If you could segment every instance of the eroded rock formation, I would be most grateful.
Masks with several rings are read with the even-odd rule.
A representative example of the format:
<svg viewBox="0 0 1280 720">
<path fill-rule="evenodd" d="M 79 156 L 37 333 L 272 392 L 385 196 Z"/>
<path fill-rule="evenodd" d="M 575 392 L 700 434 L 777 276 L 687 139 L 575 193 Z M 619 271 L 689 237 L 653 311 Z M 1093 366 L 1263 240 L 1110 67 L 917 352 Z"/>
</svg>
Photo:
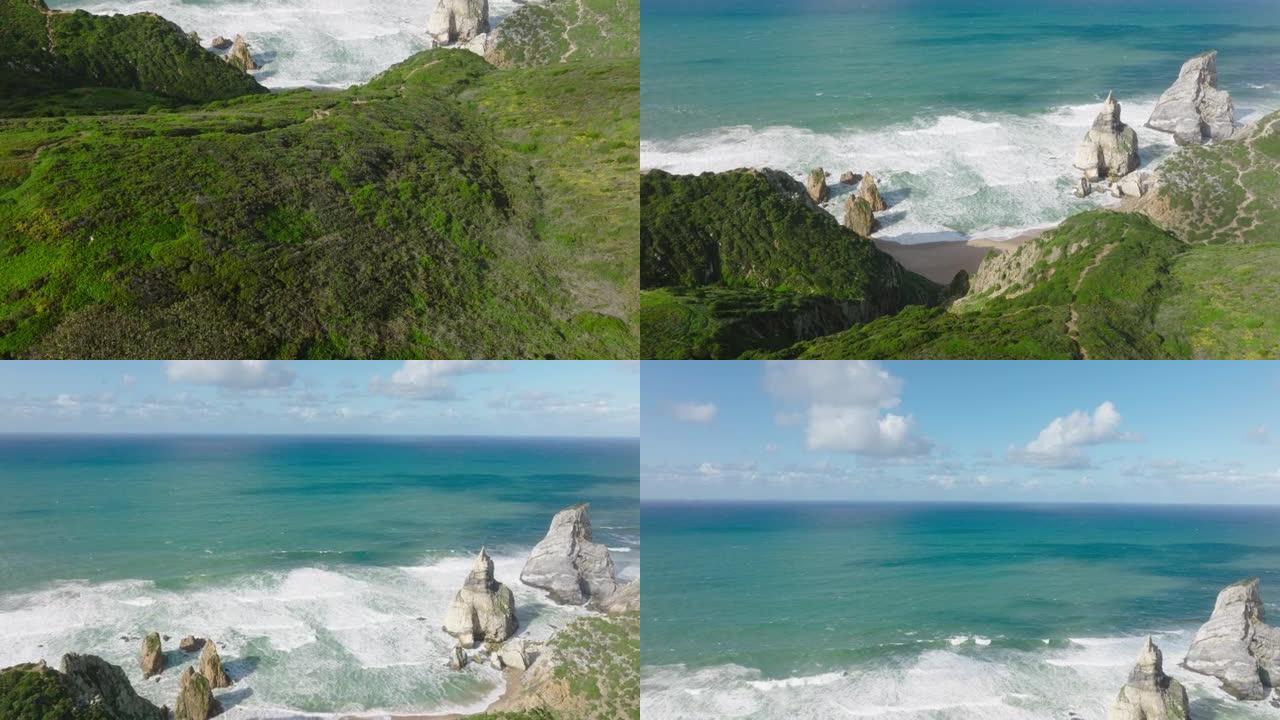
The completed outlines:
<svg viewBox="0 0 1280 720">
<path fill-rule="evenodd" d="M 887 209 L 887 204 L 883 199 L 879 191 L 875 178 L 870 172 L 866 172 L 862 177 L 857 196 L 867 202 L 872 212 L 879 212 Z"/>
<path fill-rule="evenodd" d="M 1136 169 L 1140 162 L 1136 132 L 1121 121 L 1121 106 L 1115 99 L 1113 93 L 1109 93 L 1098 116 L 1077 149 L 1073 165 L 1089 180 L 1126 175 Z"/>
<path fill-rule="evenodd" d="M 427 22 L 427 31 L 438 43 L 449 45 L 468 42 L 474 38 L 489 31 L 488 8 L 487 0 L 437 0 Z"/>
<path fill-rule="evenodd" d="M 1240 699 L 1257 700 L 1265 699 L 1280 674 L 1280 629 L 1266 625 L 1258 578 L 1251 578 L 1229 585 L 1218 594 L 1211 617 L 1196 633 L 1183 664 L 1190 670 L 1218 678 L 1226 692 Z"/>
<path fill-rule="evenodd" d="M 242 36 L 237 34 L 229 52 L 224 59 L 232 65 L 246 72 L 258 70 L 259 66 L 254 59 L 250 51 L 249 46 Z"/>
<path fill-rule="evenodd" d="M 870 204 L 863 197 L 850 195 L 846 199 L 843 206 L 842 224 L 846 227 L 864 237 L 869 236 L 876 230 L 877 224 Z"/>
<path fill-rule="evenodd" d="M 144 678 L 149 678 L 162 672 L 165 667 L 165 660 L 162 648 L 162 642 L 158 632 L 150 632 L 143 640 L 140 663 Z"/>
<path fill-rule="evenodd" d="M 200 674 L 206 678 L 212 688 L 223 688 L 228 687 L 232 684 L 222 665 L 221 659 L 214 642 L 210 640 L 205 643 L 199 660 Z"/>
<path fill-rule="evenodd" d="M 1161 651 L 1148 636 L 1136 664 L 1108 713 L 1108 720 L 1189 720 L 1189 705 L 1186 690 L 1178 681 L 1171 678 L 1163 672 Z"/>
<path fill-rule="evenodd" d="M 1178 144 L 1199 144 L 1207 141 L 1229 138 L 1235 133 L 1233 103 L 1229 92 L 1217 88 L 1216 51 L 1208 51 L 1190 59 L 1181 67 L 1178 78 L 1160 97 L 1147 123 L 1147 127 L 1173 134 Z"/>
<path fill-rule="evenodd" d="M 212 690 L 207 679 L 201 674 L 195 672 L 189 665 L 180 677 L 180 688 L 175 707 L 175 720 L 206 720 L 221 713 L 223 709 L 218 701 L 213 697 Z"/>
<path fill-rule="evenodd" d="M 560 510 L 554 517 L 547 534 L 534 548 L 521 574 L 521 579 L 525 584 L 547 590 L 551 598 L 558 603 L 580 605 L 591 601 L 598 604 L 607 602 L 618 587 L 613 562 L 606 546 L 593 542 L 587 503 Z"/>
<path fill-rule="evenodd" d="M 805 187 L 809 196 L 814 202 L 819 203 L 826 202 L 830 196 L 829 189 L 826 182 L 826 171 L 821 167 L 810 170 L 806 177 Z"/>
<path fill-rule="evenodd" d="M 168 720 L 168 709 L 159 708 L 138 695 L 131 685 L 123 669 L 94 655 L 65 654 L 61 659 L 60 667 L 71 694 L 76 703 L 82 705 L 99 705 L 106 710 L 108 716 L 122 720 Z M 156 634 L 157 644 L 160 637 Z"/>
<path fill-rule="evenodd" d="M 501 642 L 512 636 L 518 627 L 513 593 L 507 586 L 495 580 L 493 562 L 483 548 L 478 555 L 462 589 L 458 591 L 446 614 L 444 630 L 457 637 L 462 647 L 471 647 L 480 642 L 489 641 Z"/>
</svg>

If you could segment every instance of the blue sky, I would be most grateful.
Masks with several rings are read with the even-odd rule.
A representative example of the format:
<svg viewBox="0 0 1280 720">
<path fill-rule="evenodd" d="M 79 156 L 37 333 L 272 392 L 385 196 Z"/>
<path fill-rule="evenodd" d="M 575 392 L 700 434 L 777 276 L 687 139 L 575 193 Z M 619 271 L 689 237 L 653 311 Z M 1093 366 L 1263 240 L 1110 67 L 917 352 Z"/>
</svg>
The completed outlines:
<svg viewBox="0 0 1280 720">
<path fill-rule="evenodd" d="M 646 499 L 795 499 L 1228 503 L 1280 503 L 1280 362 L 904 362 L 876 363 L 807 361 L 798 363 L 724 362 L 704 363 L 644 362 L 642 377 L 642 497 Z"/>
<path fill-rule="evenodd" d="M 550 361 L 504 362 L 436 361 L 378 362 L 291 362 L 237 361 L 31 362 L 0 362 L 0 433 L 58 433 L 409 434 L 519 436 L 639 436 L 639 368 L 637 363 Z"/>
</svg>

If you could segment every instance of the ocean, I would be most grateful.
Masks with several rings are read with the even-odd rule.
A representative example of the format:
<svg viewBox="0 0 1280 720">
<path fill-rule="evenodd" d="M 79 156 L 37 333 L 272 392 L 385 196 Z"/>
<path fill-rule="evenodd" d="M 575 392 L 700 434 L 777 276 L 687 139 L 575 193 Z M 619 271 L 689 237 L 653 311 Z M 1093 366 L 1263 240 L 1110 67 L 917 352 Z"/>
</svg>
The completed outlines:
<svg viewBox="0 0 1280 720">
<path fill-rule="evenodd" d="M 1187 686 L 1195 720 L 1278 718 L 1280 708 L 1228 699 L 1213 679 L 1178 668 L 1196 628 L 1208 618 L 1218 590 L 1239 578 L 1258 575 L 1273 623 L 1280 614 L 1280 530 L 1275 508 L 917 504 L 678 504 L 645 502 L 642 507 L 648 566 L 643 606 L 642 713 L 649 720 L 736 718 L 801 720 L 860 717 L 912 720 L 1102 720 L 1132 668 L 1147 633 L 1163 648 L 1165 670 Z"/>
<path fill-rule="evenodd" d="M 883 230 L 876 236 L 906 242 L 1006 236 L 1056 223 L 1075 212 L 1115 202 L 1108 195 L 1076 200 L 1070 192 L 1080 173 L 1071 167 L 1073 154 L 1110 89 L 1116 90 L 1124 121 L 1138 132 L 1143 165 L 1151 168 L 1174 149 L 1170 136 L 1142 128 L 1159 94 L 1173 82 L 1183 61 L 1206 49 L 1217 48 L 1220 86 L 1232 92 L 1239 121 L 1280 108 L 1280 6 L 1273 0 L 1136 0 L 1124 3 L 1083 0 L 647 0 L 643 5 L 641 166 L 685 174 L 766 165 L 797 175 L 820 165 L 836 178 L 845 170 L 874 172 L 892 208 L 879 216 Z M 843 199 L 838 195 L 828 207 L 834 213 Z"/>
<path fill-rule="evenodd" d="M 152 11 L 176 23 L 185 30 L 197 32 L 205 45 L 218 34 L 230 38 L 242 33 L 263 69 L 254 73 L 260 83 L 270 88 L 307 87 L 343 88 L 365 82 L 387 68 L 432 45 L 425 28 L 433 3 L 416 0 L 375 0 L 368 2 L 337 0 L 47 0 L 50 8 L 61 10 L 83 10 L 96 14 L 129 14 Z M 491 25 L 518 7 L 517 0 L 489 0 Z"/>
<path fill-rule="evenodd" d="M 480 711 L 502 692 L 501 675 L 484 665 L 453 673 L 444 666 L 452 639 L 440 630 L 445 611 L 482 545 L 494 556 L 497 578 L 513 589 L 524 636 L 541 640 L 586 610 L 555 605 L 517 579 L 529 551 L 545 532 L 557 509 L 588 500 L 597 540 L 608 545 L 623 577 L 639 576 L 638 441 L 629 440 L 361 437 L 0 437 L 0 667 L 43 658 L 55 665 L 65 652 L 92 653 L 122 666 L 142 696 L 173 706 L 179 672 L 167 669 L 158 682 L 143 681 L 137 659 L 143 633 L 163 632 L 171 665 L 188 660 L 175 648 L 186 634 L 215 638 L 235 686 L 219 694 L 231 720 L 346 714 L 375 717 L 391 712 Z"/>
</svg>

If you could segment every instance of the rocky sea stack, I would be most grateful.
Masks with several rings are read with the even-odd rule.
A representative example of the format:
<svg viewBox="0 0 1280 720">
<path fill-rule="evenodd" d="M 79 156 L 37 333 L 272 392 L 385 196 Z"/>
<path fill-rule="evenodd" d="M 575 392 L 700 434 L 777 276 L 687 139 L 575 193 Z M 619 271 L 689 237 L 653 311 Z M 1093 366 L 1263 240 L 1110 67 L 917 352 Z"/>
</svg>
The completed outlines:
<svg viewBox="0 0 1280 720">
<path fill-rule="evenodd" d="M 440 44 L 449 45 L 468 42 L 474 38 L 489 31 L 489 17 L 487 0 L 437 0 L 427 23 L 427 32 Z"/>
<path fill-rule="evenodd" d="M 1211 50 L 1188 60 L 1181 68 L 1177 80 L 1161 95 L 1147 123 L 1147 127 L 1172 134 L 1179 145 L 1195 144 L 1228 138 L 1234 134 L 1234 106 L 1229 92 L 1217 88 L 1216 51 Z"/>
<path fill-rule="evenodd" d="M 1210 619 L 1197 631 L 1183 664 L 1190 670 L 1219 678 L 1224 690 L 1236 698 L 1247 700 L 1261 700 L 1266 698 L 1280 674 L 1280 629 L 1266 625 L 1258 578 L 1250 578 L 1230 585 L 1219 593 Z"/>
<path fill-rule="evenodd" d="M 1082 172 L 1089 181 L 1104 178 L 1116 178 L 1126 175 L 1136 169 L 1140 162 L 1136 132 L 1121 121 L 1121 105 L 1115 100 L 1114 93 L 1109 93 L 1098 116 L 1077 149 L 1073 165 Z"/>
<path fill-rule="evenodd" d="M 1108 720 L 1190 720 L 1188 696 L 1185 689 L 1181 684 L 1164 673 L 1162 662 L 1162 653 L 1148 636 L 1135 666 L 1108 714 Z"/>
<path fill-rule="evenodd" d="M 824 169 L 819 167 L 810 170 L 806 177 L 805 186 L 807 193 L 812 200 L 817 203 L 821 203 L 825 202 L 829 199 L 830 195 L 829 189 L 826 182 L 827 175 Z"/>
<path fill-rule="evenodd" d="M 200 672 L 208 681 L 212 688 L 222 688 L 229 687 L 232 683 L 225 671 L 215 643 L 211 640 L 207 640 L 204 645 L 199 661 Z"/>
<path fill-rule="evenodd" d="M 223 710 L 220 704 L 214 697 L 209 682 L 205 677 L 188 666 L 180 677 L 180 689 L 175 708 L 175 720 L 206 720 L 220 714 Z"/>
<path fill-rule="evenodd" d="M 551 598 L 558 603 L 580 605 L 590 602 L 605 603 L 618 588 L 613 562 L 606 546 L 592 541 L 592 532 L 586 503 L 563 509 L 555 515 L 546 536 L 534 548 L 521 574 L 521 579 L 525 584 L 547 590 Z"/>
<path fill-rule="evenodd" d="M 165 659 L 162 648 L 162 642 L 158 632 L 150 632 L 143 640 L 140 663 L 144 678 L 149 678 L 162 672 L 165 668 Z"/>
<path fill-rule="evenodd" d="M 874 216 L 872 207 L 867 200 L 860 196 L 848 195 L 845 200 L 843 208 L 842 224 L 856 233 L 865 237 L 870 235 L 878 228 L 878 224 Z"/>
<path fill-rule="evenodd" d="M 488 641 L 501 642 L 512 636 L 518 627 L 513 593 L 507 586 L 495 580 L 493 562 L 483 548 L 478 555 L 462 589 L 458 591 L 447 612 L 444 627 L 445 631 L 457 637 L 461 646 L 472 647 L 478 643 Z"/>
<path fill-rule="evenodd" d="M 237 34 L 229 52 L 225 57 L 226 61 L 233 66 L 247 72 L 260 69 L 260 67 L 252 56 L 249 46 L 242 35 Z"/>
</svg>

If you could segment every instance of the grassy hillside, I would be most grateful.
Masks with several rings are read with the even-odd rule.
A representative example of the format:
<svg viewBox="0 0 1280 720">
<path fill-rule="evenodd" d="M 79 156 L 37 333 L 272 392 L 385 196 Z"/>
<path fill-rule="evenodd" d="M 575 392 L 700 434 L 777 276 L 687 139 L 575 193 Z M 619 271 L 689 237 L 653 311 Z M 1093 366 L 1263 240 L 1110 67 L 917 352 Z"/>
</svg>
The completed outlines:
<svg viewBox="0 0 1280 720">
<path fill-rule="evenodd" d="M 799 184 L 772 171 L 737 170 L 725 173 L 682 177 L 655 170 L 642 175 L 640 193 L 642 207 L 640 271 L 644 358 L 732 358 L 750 350 L 777 350 L 793 342 L 827 334 L 909 305 L 936 303 L 941 288 L 902 267 L 868 240 L 840 226 L 834 219 L 804 201 Z"/>
<path fill-rule="evenodd" d="M 136 109 L 225 99 L 265 91 L 252 77 L 232 67 L 204 49 L 176 25 L 154 14 L 97 16 L 84 12 L 51 12 L 42 0 L 0 0 L 0 96 L 6 99 L 5 115 L 44 115 L 112 109 Z"/>
<path fill-rule="evenodd" d="M 638 61 L 635 57 L 499 71 L 466 51 L 438 50 L 418 54 L 365 85 L 343 92 L 254 93 L 173 111 L 161 107 L 144 114 L 87 114 L 56 118 L 0 119 L 0 236 L 13 239 L 0 257 L 0 356 L 17 357 L 635 357 L 638 345 L 634 242 L 639 215 L 635 200 L 638 130 Z"/>
<path fill-rule="evenodd" d="M 499 67 L 530 67 L 574 60 L 638 56 L 639 50 L 639 3 L 634 0 L 549 0 L 544 3 L 521 5 L 499 25 L 486 52 L 486 60 Z"/>
<path fill-rule="evenodd" d="M 801 338 L 788 348 L 778 347 L 784 333 L 743 332 L 743 316 L 767 315 L 768 303 L 759 301 L 743 312 L 741 301 L 727 310 L 715 301 L 692 301 L 678 293 L 641 297 L 645 356 L 706 356 L 720 346 L 749 357 L 832 358 L 1280 358 L 1280 179 L 1280 115 L 1265 117 L 1250 134 L 1236 141 L 1186 149 L 1164 164 L 1158 188 L 1129 212 L 1091 211 L 1069 218 L 1056 229 L 1014 251 L 990 256 L 970 280 L 970 290 L 945 308 L 913 307 L 835 332 Z M 706 229 L 705 215 L 735 219 L 736 227 L 779 228 L 763 255 L 730 265 L 730 278 L 765 277 L 778 285 L 795 284 L 820 297 L 833 297 L 831 277 L 808 272 L 806 255 L 818 247 L 809 230 L 830 218 L 798 202 L 796 212 L 806 220 L 787 219 L 756 200 L 743 197 L 722 212 L 710 204 L 680 209 L 680 222 Z M 642 281 L 711 281 L 723 272 L 721 258 L 705 249 L 730 234 L 714 228 L 691 241 L 662 248 L 655 266 L 665 274 Z M 654 223 L 673 224 L 668 206 L 645 197 L 642 238 Z M 651 322 L 660 341 L 649 340 Z M 797 274 L 784 278 L 787 267 Z"/>
</svg>

